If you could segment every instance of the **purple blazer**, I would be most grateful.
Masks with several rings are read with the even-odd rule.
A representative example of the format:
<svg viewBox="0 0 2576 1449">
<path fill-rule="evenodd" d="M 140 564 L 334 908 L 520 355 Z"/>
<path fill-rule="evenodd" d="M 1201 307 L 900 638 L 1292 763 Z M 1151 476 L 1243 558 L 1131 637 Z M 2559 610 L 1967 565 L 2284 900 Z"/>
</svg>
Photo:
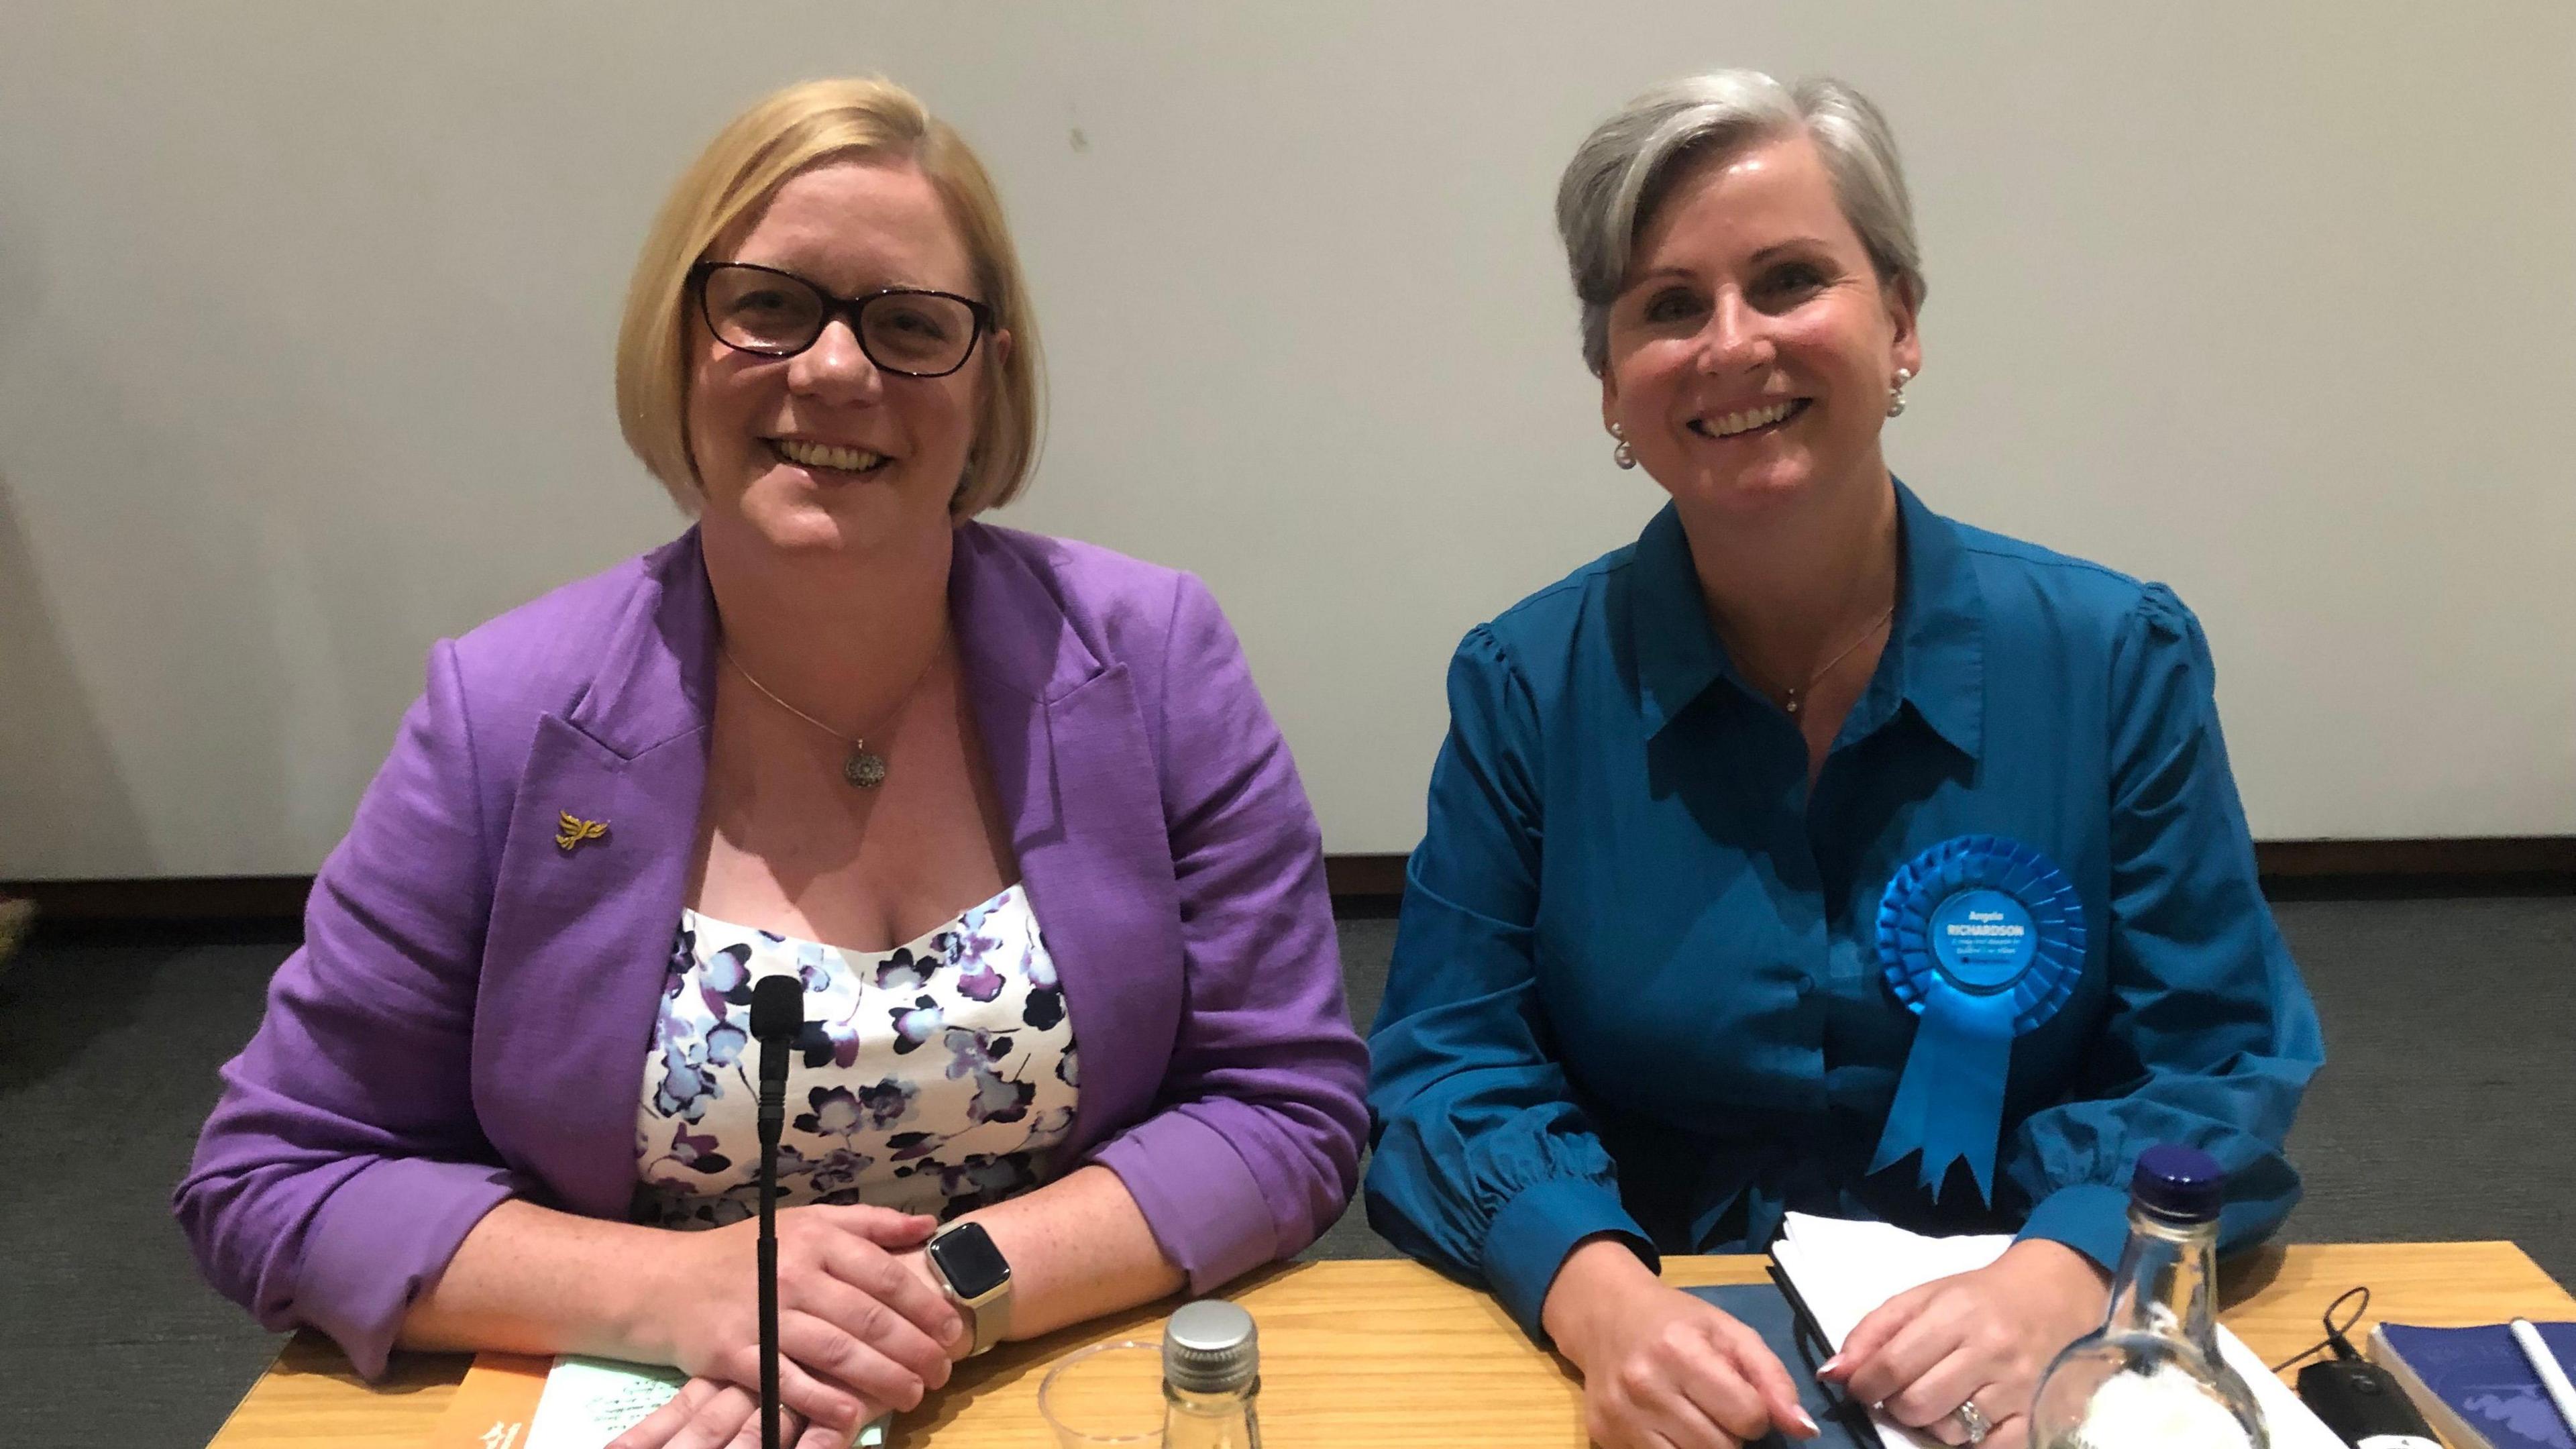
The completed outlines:
<svg viewBox="0 0 2576 1449">
<path fill-rule="evenodd" d="M 689 868 L 705 773 L 717 632 L 712 598 L 694 529 L 671 544 L 526 605 L 431 650 L 426 686 L 308 902 L 304 946 L 275 973 L 262 1026 L 233 1062 L 174 1207 L 207 1278 L 273 1329 L 308 1323 L 333 1335 L 364 1374 L 379 1374 L 406 1308 L 486 1211 L 512 1196 L 603 1219 L 625 1217 L 636 1185 L 636 1102 Z M 1364 1130 L 1365 1050 L 1347 1020 L 1316 821 L 1221 611 L 1196 578 L 1074 543 L 969 522 L 957 530 L 949 602 L 969 690 L 1028 895 L 1056 959 L 1084 1064 L 1067 1165 L 1096 1161 L 1120 1174 L 1164 1250 L 1200 1292 L 1309 1244 L 1345 1207 Z M 555 842 L 560 812 L 609 823 L 606 836 L 566 854 Z"/>
</svg>

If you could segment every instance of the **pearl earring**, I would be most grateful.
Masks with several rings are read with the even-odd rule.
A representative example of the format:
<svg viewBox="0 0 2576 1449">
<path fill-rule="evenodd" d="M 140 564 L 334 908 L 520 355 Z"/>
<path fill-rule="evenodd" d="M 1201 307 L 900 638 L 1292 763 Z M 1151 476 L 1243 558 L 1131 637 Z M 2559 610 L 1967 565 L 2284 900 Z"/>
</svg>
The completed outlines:
<svg viewBox="0 0 2576 1449">
<path fill-rule="evenodd" d="M 1890 391 L 1886 415 L 1892 418 L 1902 415 L 1906 407 L 1903 389 L 1914 375 L 1909 369 L 1900 368 L 1896 371 L 1894 384 Z"/>
<path fill-rule="evenodd" d="M 1625 438 L 1623 428 L 1614 422 L 1608 430 L 1613 437 L 1618 440 L 1614 447 L 1613 454 L 1614 464 L 1624 470 L 1634 469 L 1637 465 L 1633 447 Z"/>
</svg>

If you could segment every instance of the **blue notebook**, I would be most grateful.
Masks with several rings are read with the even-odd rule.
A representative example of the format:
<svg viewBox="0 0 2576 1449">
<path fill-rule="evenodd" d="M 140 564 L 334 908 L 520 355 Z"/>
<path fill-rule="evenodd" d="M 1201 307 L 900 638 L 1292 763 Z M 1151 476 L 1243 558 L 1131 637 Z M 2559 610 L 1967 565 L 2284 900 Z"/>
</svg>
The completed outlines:
<svg viewBox="0 0 2576 1449">
<path fill-rule="evenodd" d="M 1801 1404 L 1823 1431 L 1819 1438 L 1799 1442 L 1777 1434 L 1747 1443 L 1744 1449 L 1789 1449 L 1802 1444 L 1813 1449 L 1883 1449 L 1881 1438 L 1859 1405 L 1839 1400 L 1812 1376 L 1830 1350 L 1815 1342 L 1800 1343 L 1795 1314 L 1777 1287 L 1765 1283 L 1688 1288 L 1687 1292 L 1710 1303 L 1757 1332 L 1779 1358 L 1799 1388 Z"/>
<path fill-rule="evenodd" d="M 2576 1439 L 2549 1400 L 2527 1358 L 2504 1324 L 2445 1329 L 2384 1323 L 2371 1331 L 2371 1357 L 2395 1375 L 2424 1417 L 2458 1449 L 2576 1449 Z M 2576 1365 L 2576 1322 L 2535 1325 L 2562 1365 Z"/>
</svg>

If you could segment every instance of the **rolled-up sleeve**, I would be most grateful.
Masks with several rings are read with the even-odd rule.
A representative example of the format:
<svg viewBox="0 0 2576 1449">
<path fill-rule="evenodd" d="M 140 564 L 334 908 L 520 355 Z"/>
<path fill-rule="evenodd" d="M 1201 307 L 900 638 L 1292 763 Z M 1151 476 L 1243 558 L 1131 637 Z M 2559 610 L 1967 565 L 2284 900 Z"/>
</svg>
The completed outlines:
<svg viewBox="0 0 2576 1449">
<path fill-rule="evenodd" d="M 1204 584 L 1180 575 L 1162 672 L 1162 787 L 1180 903 L 1186 986 L 1177 1039 L 1153 1114 L 1106 1143 L 1093 1156 L 1120 1176 L 1162 1247 L 1200 1293 L 1307 1246 L 1342 1213 L 1354 1188 L 1365 1127 L 1366 1051 L 1349 1021 L 1317 823 L 1288 749 L 1253 682 L 1239 643 Z"/>
<path fill-rule="evenodd" d="M 208 1280 L 274 1331 L 309 1324 L 333 1336 L 364 1375 L 380 1374 L 405 1312 L 483 1214 L 522 1188 L 482 1139 L 471 1104 L 468 1066 L 475 984 L 491 885 L 479 820 L 472 752 L 451 644 L 432 652 L 425 692 L 407 713 L 395 748 L 362 799 L 348 835 L 321 868 L 307 907 L 304 944 L 273 976 L 261 1028 L 221 1073 L 223 1090 L 173 1202 L 177 1217 Z"/>
<path fill-rule="evenodd" d="M 1447 678 L 1452 726 L 1433 770 L 1425 837 L 1412 857 L 1385 998 L 1371 1036 L 1374 1150 L 1365 1190 L 1370 1223 L 1403 1250 L 1469 1280 L 1486 1283 L 1516 1322 L 1537 1339 L 1545 1296 L 1567 1254 L 1587 1237 L 1618 1234 L 1652 1263 L 1653 1248 L 1620 1199 L 1612 1160 L 1576 1102 L 1567 1074 L 1548 1050 L 1533 949 L 1542 825 L 1536 776 L 1537 716 L 1527 688 L 1499 642 L 1482 626 L 1462 640 Z"/>
<path fill-rule="evenodd" d="M 2221 1250 L 2249 1246 L 2279 1228 L 2299 1197 L 2300 1181 L 2283 1145 L 2308 1081 L 2324 1059 L 2314 1006 L 2261 895 L 2249 831 L 2226 758 L 2214 701 L 2214 668 L 2199 623 L 2168 590 L 2150 585 L 2112 656 L 2109 933 L 2113 1005 L 2088 1078 L 2072 1100 L 2028 1117 L 2010 1141 L 2004 1173 L 2034 1204 L 2021 1236 L 2061 1241 L 2109 1267 L 2125 1241 L 2126 1180 L 2142 1150 L 2159 1142 L 2186 1144 L 2210 1153 L 2228 1173 Z"/>
</svg>

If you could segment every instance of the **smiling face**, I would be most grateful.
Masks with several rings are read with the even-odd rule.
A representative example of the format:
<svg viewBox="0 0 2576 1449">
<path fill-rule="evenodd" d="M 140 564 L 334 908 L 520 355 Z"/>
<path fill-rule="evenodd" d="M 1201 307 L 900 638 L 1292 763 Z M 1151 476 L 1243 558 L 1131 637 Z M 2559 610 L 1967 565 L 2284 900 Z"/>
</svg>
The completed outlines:
<svg viewBox="0 0 2576 1449">
<path fill-rule="evenodd" d="M 1602 416 L 1622 432 L 1642 467 L 1687 508 L 1743 517 L 1884 484 L 1879 435 L 1897 369 L 1920 370 L 1912 307 L 1881 284 L 1864 246 L 1836 201 L 1829 174 L 1811 141 L 1802 133 L 1762 141 L 1679 176 L 1636 240 L 1626 285 L 1610 307 Z"/>
<path fill-rule="evenodd" d="M 688 411 L 690 449 L 705 496 L 702 524 L 713 543 L 757 541 L 777 550 L 864 553 L 947 530 L 950 502 L 969 459 L 987 375 L 1011 344 L 1007 331 L 983 337 L 964 367 L 942 378 L 917 378 L 882 372 L 865 356 L 845 317 L 831 322 L 810 348 L 784 360 L 739 351 L 714 338 L 693 306 Z M 977 296 L 972 260 L 934 185 L 908 162 L 863 159 L 828 162 L 798 174 L 779 188 L 735 245 L 715 251 L 715 260 L 756 264 L 792 273 L 844 298 L 899 286 Z"/>
</svg>

